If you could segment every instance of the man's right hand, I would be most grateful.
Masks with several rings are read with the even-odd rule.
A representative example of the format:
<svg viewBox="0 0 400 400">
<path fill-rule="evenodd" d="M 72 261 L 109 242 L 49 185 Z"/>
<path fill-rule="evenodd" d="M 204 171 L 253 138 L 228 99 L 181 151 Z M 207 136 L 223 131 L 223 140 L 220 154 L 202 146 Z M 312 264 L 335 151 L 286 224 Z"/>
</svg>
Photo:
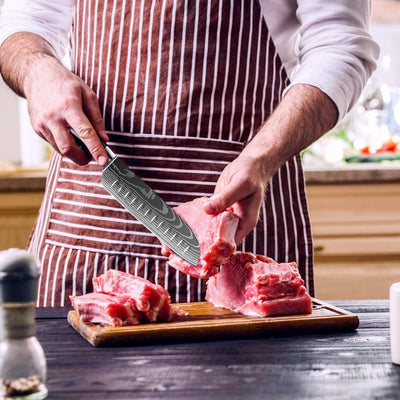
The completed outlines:
<svg viewBox="0 0 400 400">
<path fill-rule="evenodd" d="M 93 157 L 100 165 L 104 165 L 108 159 L 107 154 L 100 142 L 98 134 L 107 142 L 108 138 L 104 129 L 104 124 L 96 94 L 87 86 L 85 82 L 62 65 L 54 56 L 47 42 L 35 35 L 28 33 L 18 33 L 7 39 L 1 47 L 0 56 L 1 69 L 5 81 L 15 90 L 26 97 L 32 125 L 35 132 L 49 143 L 58 152 L 62 155 L 81 165 L 87 164 L 90 160 L 78 146 L 70 132 L 70 128 L 74 129 L 88 148 Z M 14 66 L 9 66 L 7 60 L 14 60 Z M 20 49 L 13 54 L 19 54 L 18 58 L 10 56 L 18 48 Z M 27 42 L 32 45 L 27 49 Z"/>
</svg>

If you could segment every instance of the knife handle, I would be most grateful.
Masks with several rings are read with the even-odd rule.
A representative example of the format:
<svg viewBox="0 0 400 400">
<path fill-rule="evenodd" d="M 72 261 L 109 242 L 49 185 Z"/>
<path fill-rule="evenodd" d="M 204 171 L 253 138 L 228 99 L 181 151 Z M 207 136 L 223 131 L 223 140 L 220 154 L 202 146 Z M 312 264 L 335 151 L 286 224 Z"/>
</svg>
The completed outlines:
<svg viewBox="0 0 400 400">
<path fill-rule="evenodd" d="M 74 138 L 76 143 L 81 150 L 85 152 L 86 156 L 89 158 L 93 158 L 89 150 L 85 144 L 78 135 L 73 128 L 70 128 L 69 130 L 71 134 L 72 134 Z M 104 140 L 98 135 L 97 136 L 110 158 L 112 158 L 112 159 L 116 157 L 115 153 L 111 150 Z"/>
</svg>

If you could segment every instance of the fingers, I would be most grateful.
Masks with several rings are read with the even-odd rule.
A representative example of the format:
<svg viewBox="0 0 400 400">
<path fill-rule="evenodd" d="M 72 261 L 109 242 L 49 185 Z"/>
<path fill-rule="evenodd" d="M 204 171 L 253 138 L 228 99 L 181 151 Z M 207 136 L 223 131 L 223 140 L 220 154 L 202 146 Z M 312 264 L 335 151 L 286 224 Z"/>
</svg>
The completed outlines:
<svg viewBox="0 0 400 400">
<path fill-rule="evenodd" d="M 231 201 L 230 198 L 234 199 L 233 195 L 228 197 L 226 193 L 223 193 L 219 195 L 215 194 L 208 199 L 204 206 L 204 210 L 209 214 L 215 214 L 219 213 L 223 211 L 232 204 L 235 200 Z"/>
<path fill-rule="evenodd" d="M 213 197 L 212 195 L 204 205 L 204 209 L 206 213 L 211 214 L 216 214 L 221 211 L 217 211 L 221 208 L 222 201 L 218 202 L 217 196 L 215 194 Z"/>
<path fill-rule="evenodd" d="M 211 214 L 215 214 L 225 211 L 228 207 L 232 207 L 233 211 L 239 218 L 238 226 L 235 237 L 236 242 L 238 245 L 257 224 L 260 210 L 266 190 L 264 176 L 261 172 L 262 170 L 257 164 L 257 160 L 250 157 L 242 157 L 235 160 L 224 169 L 219 178 L 214 193 L 204 205 L 205 212 Z"/>
<path fill-rule="evenodd" d="M 100 111 L 96 97 L 92 91 L 84 91 L 82 95 L 83 103 L 82 105 L 76 103 L 71 106 L 66 114 L 66 120 L 69 126 L 73 128 L 79 137 L 83 142 L 99 165 L 105 165 L 108 159 L 107 153 L 100 141 L 98 135 L 100 135 L 107 142 L 108 137 L 105 133 L 104 128 L 104 123 Z"/>
<path fill-rule="evenodd" d="M 215 202 L 211 199 L 204 207 L 206 212 L 211 214 L 222 212 L 228 207 L 232 205 L 233 211 L 239 218 L 239 221 L 235 236 L 235 242 L 238 244 L 250 233 L 257 224 L 259 217 L 259 213 L 263 198 L 259 194 L 254 194 L 234 201 L 233 204 L 229 204 L 229 201 L 220 196 L 212 196 L 212 198 L 216 198 Z M 214 212 L 208 212 L 211 210 L 219 210 Z M 230 205 L 225 207 L 225 203 Z"/>
<path fill-rule="evenodd" d="M 86 164 L 91 160 L 79 147 L 70 132 L 70 128 L 74 129 L 93 157 L 100 165 L 104 165 L 108 160 L 108 156 L 100 141 L 99 136 L 105 141 L 110 140 L 105 132 L 103 120 L 96 95 L 81 79 L 57 63 L 56 65 L 46 64 L 31 89 L 27 98 L 30 117 L 33 128 L 39 135 L 47 140 L 56 151 L 81 165 Z"/>
<path fill-rule="evenodd" d="M 48 142 L 55 151 L 59 152 L 57 145 L 50 130 L 46 127 L 44 126 L 40 129 L 35 129 L 35 131 L 38 135 L 40 137 L 44 140 Z"/>
<path fill-rule="evenodd" d="M 239 221 L 235 236 L 235 242 L 238 244 L 252 231 L 257 224 L 259 217 L 260 203 L 257 199 L 253 198 L 249 198 L 233 206 L 235 214 L 239 216 Z"/>
<path fill-rule="evenodd" d="M 263 199 L 261 191 L 252 191 L 247 185 L 247 190 L 239 186 L 236 188 L 229 188 L 223 192 L 211 196 L 208 202 L 204 206 L 205 211 L 210 214 L 216 214 L 224 211 L 229 207 L 233 207 L 233 211 L 239 218 L 238 227 L 235 236 L 235 241 L 238 245 L 256 225 L 259 217 L 259 212 Z"/>
<path fill-rule="evenodd" d="M 89 160 L 81 151 L 76 151 L 73 141 L 69 140 L 68 135 L 64 135 L 67 128 L 61 121 L 48 118 L 47 124 L 42 124 L 35 127 L 35 131 L 40 137 L 48 142 L 54 150 L 60 154 L 69 158 L 75 162 L 80 165 L 86 164 Z"/>
<path fill-rule="evenodd" d="M 80 116 L 80 118 L 73 118 L 72 122 L 70 118 L 70 125 L 75 131 L 99 165 L 105 165 L 108 160 L 108 156 L 103 146 L 102 145 L 96 132 L 90 123 L 85 116 Z M 75 148 L 79 148 L 75 143 L 71 134 L 69 134 L 70 138 L 73 142 Z"/>
<path fill-rule="evenodd" d="M 85 114 L 93 127 L 97 133 L 97 134 L 101 136 L 103 140 L 107 142 L 109 139 L 105 131 L 104 121 L 100 110 L 97 97 L 93 91 L 89 90 L 90 91 L 84 91 L 82 97 L 83 104 L 82 107 Z"/>
<path fill-rule="evenodd" d="M 207 203 L 203 206 L 206 213 L 213 214 L 219 213 L 223 211 L 230 206 L 236 202 L 245 198 L 253 193 L 254 189 L 248 185 L 242 185 L 239 181 L 238 183 L 225 186 L 224 189 L 217 193 L 216 193 L 209 198 Z"/>
<path fill-rule="evenodd" d="M 83 165 L 87 164 L 90 160 L 83 150 L 79 148 L 76 144 L 74 139 L 72 135 L 68 133 L 68 126 L 60 121 L 50 121 L 48 124 L 48 135 L 50 143 L 57 152 L 66 157 L 67 157 L 79 165 Z"/>
<path fill-rule="evenodd" d="M 164 256 L 169 256 L 170 253 L 171 255 L 171 252 L 167 247 L 163 245 L 161 249 L 161 254 Z"/>
</svg>

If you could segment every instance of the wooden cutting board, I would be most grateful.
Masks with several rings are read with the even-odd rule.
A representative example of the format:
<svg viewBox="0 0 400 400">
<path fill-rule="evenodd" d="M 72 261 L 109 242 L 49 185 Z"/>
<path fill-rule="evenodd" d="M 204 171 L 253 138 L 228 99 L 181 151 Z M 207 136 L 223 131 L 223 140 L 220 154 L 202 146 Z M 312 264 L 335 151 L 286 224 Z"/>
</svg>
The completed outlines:
<svg viewBox="0 0 400 400">
<path fill-rule="evenodd" d="M 237 338 L 247 338 L 259 336 L 266 336 L 272 333 L 297 333 L 347 331 L 356 329 L 360 323 L 357 315 L 333 306 L 317 299 L 313 299 L 313 313 L 308 315 L 297 315 L 277 317 L 250 317 L 235 313 L 222 308 L 217 308 L 207 302 L 173 304 L 173 308 L 189 312 L 187 316 L 175 316 L 171 322 L 165 323 L 152 323 L 121 327 L 100 326 L 95 324 L 82 322 L 74 310 L 68 312 L 68 321 L 72 327 L 94 346 L 127 345 L 135 345 L 147 343 L 162 343 L 168 341 L 194 341 Z"/>
</svg>

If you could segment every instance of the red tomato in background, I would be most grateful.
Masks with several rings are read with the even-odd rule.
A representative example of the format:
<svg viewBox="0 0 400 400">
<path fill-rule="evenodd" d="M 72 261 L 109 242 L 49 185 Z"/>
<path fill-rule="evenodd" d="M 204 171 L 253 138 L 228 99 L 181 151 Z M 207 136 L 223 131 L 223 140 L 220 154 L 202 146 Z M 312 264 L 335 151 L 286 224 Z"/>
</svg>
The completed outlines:
<svg viewBox="0 0 400 400">
<path fill-rule="evenodd" d="M 389 140 L 383 144 L 377 151 L 377 153 L 390 152 L 396 152 L 398 149 L 398 144 L 392 141 L 393 140 Z"/>
<path fill-rule="evenodd" d="M 382 144 L 382 146 L 375 151 L 371 151 L 371 149 L 368 145 L 360 150 L 360 154 L 365 155 L 370 155 L 388 152 L 392 152 L 393 153 L 398 151 L 399 149 L 399 144 L 390 139 L 388 141 Z"/>
<path fill-rule="evenodd" d="M 361 154 L 366 155 L 371 155 L 371 154 L 369 146 L 365 146 L 367 147 L 362 148 L 360 151 Z"/>
</svg>

